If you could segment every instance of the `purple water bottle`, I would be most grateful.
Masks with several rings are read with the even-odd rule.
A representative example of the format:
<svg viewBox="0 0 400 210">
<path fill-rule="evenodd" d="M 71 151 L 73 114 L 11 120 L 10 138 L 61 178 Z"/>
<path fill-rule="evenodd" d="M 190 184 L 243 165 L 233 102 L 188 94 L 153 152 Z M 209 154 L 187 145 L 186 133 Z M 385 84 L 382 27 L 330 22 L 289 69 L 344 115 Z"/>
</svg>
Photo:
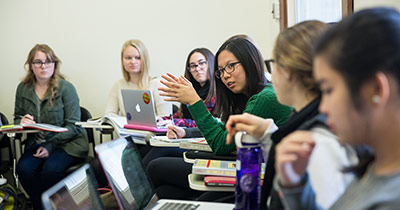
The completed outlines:
<svg viewBox="0 0 400 210">
<path fill-rule="evenodd" d="M 237 148 L 238 146 L 236 163 L 237 175 L 235 197 L 235 210 L 259 210 L 261 188 L 261 173 L 262 153 L 260 144 L 259 140 L 249 135 L 244 132 L 238 132 L 235 136 L 235 141 Z"/>
</svg>

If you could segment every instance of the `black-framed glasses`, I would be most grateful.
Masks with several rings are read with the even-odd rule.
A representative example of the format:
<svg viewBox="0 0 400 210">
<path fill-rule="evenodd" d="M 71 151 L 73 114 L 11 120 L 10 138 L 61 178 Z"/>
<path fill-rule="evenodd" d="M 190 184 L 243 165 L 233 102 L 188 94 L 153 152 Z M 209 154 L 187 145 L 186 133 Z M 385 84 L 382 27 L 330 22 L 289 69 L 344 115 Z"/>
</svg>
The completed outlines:
<svg viewBox="0 0 400 210">
<path fill-rule="evenodd" d="M 188 71 L 191 72 L 195 72 L 197 69 L 197 67 L 200 67 L 200 69 L 203 69 L 206 65 L 208 62 L 209 61 L 199 61 L 199 62 L 198 64 L 194 64 L 194 63 L 189 65 L 188 67 Z"/>
<path fill-rule="evenodd" d="M 236 63 L 237 64 L 241 63 L 239 61 L 237 62 L 231 63 L 226 65 L 224 68 L 216 70 L 215 73 L 216 78 L 220 79 L 224 76 L 224 72 L 228 73 L 229 74 L 233 73 L 235 70 Z"/>
<path fill-rule="evenodd" d="M 273 69 L 272 68 L 272 63 L 275 62 L 273 59 L 268 59 L 270 60 L 266 60 L 264 61 L 268 72 L 269 73 L 271 74 Z"/>
<path fill-rule="evenodd" d="M 39 68 L 43 66 L 43 65 L 48 66 L 52 65 L 56 62 L 52 61 L 47 61 L 43 62 L 39 60 L 35 60 L 37 61 L 33 61 L 32 63 L 35 67 Z"/>
</svg>

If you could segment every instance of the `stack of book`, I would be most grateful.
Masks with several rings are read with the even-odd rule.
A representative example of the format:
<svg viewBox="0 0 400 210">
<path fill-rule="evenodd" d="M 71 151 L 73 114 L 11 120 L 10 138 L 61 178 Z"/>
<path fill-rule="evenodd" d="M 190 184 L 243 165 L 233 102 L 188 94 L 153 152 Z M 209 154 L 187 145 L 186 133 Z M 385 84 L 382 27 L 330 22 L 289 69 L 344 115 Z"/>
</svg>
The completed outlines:
<svg viewBox="0 0 400 210">
<path fill-rule="evenodd" d="M 192 173 L 197 175 L 204 176 L 204 184 L 207 186 L 219 186 L 224 187 L 231 186 L 235 186 L 236 182 L 236 161 L 211 160 L 203 159 L 196 159 L 193 165 L 192 169 Z"/>
</svg>

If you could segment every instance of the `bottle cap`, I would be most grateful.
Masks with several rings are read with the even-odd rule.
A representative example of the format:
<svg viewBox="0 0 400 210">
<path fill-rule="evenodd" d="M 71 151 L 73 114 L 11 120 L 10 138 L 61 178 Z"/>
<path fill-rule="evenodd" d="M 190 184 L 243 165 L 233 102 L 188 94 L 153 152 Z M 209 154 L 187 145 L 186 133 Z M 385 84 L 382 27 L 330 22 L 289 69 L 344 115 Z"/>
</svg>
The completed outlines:
<svg viewBox="0 0 400 210">
<path fill-rule="evenodd" d="M 243 147 L 242 143 L 247 144 L 259 144 L 260 142 L 260 140 L 250 135 L 245 132 L 237 132 L 235 136 L 235 140 L 236 146 L 241 147 Z"/>
</svg>

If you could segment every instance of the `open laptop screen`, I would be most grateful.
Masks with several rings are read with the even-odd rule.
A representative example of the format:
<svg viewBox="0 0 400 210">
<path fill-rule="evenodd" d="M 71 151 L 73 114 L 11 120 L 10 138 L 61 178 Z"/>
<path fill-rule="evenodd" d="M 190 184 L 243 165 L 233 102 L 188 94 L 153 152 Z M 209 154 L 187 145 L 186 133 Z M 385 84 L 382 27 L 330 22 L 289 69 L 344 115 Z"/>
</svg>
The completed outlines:
<svg viewBox="0 0 400 210">
<path fill-rule="evenodd" d="M 47 190 L 42 194 L 42 201 L 44 209 L 49 210 L 57 210 L 61 209 L 66 210 L 84 210 L 97 209 L 101 210 L 105 208 L 104 207 L 101 201 L 99 194 L 97 190 L 98 186 L 95 176 L 89 165 L 86 164 Z"/>
<path fill-rule="evenodd" d="M 130 137 L 125 138 L 121 138 L 96 146 L 96 151 L 97 153 L 106 175 L 116 197 L 118 203 L 121 209 L 144 209 L 149 204 L 152 199 L 156 199 L 154 189 L 148 177 L 143 165 L 139 152 Z"/>
</svg>

